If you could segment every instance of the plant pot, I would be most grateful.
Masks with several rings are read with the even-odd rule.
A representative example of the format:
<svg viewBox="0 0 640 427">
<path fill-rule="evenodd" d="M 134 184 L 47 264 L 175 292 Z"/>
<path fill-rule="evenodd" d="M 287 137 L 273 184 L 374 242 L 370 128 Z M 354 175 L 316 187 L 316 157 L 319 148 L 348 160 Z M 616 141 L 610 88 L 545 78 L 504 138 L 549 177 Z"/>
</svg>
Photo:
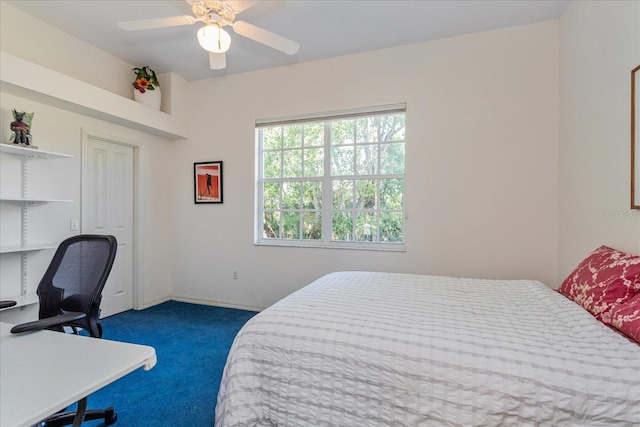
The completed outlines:
<svg viewBox="0 0 640 427">
<path fill-rule="evenodd" d="M 142 93 L 138 90 L 134 88 L 134 100 L 155 110 L 160 110 L 161 104 L 161 91 L 159 85 L 153 90 L 146 90 Z"/>
</svg>

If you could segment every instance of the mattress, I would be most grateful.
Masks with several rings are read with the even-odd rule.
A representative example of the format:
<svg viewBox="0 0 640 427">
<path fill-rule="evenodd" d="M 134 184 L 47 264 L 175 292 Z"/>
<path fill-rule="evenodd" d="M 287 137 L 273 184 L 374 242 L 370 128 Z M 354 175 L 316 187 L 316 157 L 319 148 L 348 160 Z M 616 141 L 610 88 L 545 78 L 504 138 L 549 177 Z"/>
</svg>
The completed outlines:
<svg viewBox="0 0 640 427">
<path fill-rule="evenodd" d="M 610 329 L 572 301 L 536 281 L 471 279 L 377 272 L 338 272 L 322 277 L 255 316 L 240 331 L 233 344 L 223 373 L 216 410 L 216 426 L 555 426 L 640 426 L 640 346 Z"/>
</svg>

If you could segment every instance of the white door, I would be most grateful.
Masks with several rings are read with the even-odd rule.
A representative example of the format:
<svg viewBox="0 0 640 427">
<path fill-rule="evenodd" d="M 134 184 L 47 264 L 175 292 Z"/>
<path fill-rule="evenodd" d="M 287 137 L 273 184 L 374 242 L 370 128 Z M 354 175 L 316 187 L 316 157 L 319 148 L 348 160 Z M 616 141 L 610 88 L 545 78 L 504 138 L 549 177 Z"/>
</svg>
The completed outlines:
<svg viewBox="0 0 640 427">
<path fill-rule="evenodd" d="M 133 256 L 133 201 L 134 151 L 132 147 L 87 134 L 85 176 L 83 187 L 84 202 L 83 225 L 83 232 L 87 234 L 109 234 L 115 236 L 118 242 L 116 258 L 108 280 L 103 291 L 103 297 L 101 305 L 101 317 L 107 317 L 133 308 L 133 285 L 134 281 Z"/>
</svg>

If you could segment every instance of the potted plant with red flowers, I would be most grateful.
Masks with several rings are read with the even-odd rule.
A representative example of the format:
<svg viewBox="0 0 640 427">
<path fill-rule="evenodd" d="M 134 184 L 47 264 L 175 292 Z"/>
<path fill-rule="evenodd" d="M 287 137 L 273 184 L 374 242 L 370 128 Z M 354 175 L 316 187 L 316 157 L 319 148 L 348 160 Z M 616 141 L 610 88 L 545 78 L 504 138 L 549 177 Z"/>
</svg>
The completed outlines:
<svg viewBox="0 0 640 427">
<path fill-rule="evenodd" d="M 134 98 L 136 101 L 155 109 L 160 110 L 161 98 L 160 86 L 155 72 L 148 66 L 138 67 L 133 69 L 136 76 L 135 80 L 132 84 L 134 88 Z"/>
</svg>

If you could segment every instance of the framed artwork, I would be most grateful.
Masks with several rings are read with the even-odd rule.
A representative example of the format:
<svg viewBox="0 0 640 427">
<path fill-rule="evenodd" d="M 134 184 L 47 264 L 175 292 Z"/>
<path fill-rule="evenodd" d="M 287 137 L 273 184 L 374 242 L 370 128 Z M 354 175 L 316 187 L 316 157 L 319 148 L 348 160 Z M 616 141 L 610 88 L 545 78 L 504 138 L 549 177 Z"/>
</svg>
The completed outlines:
<svg viewBox="0 0 640 427">
<path fill-rule="evenodd" d="M 640 64 L 631 71 L 631 209 L 640 209 Z"/>
<path fill-rule="evenodd" d="M 204 162 L 194 163 L 194 203 L 198 204 L 203 203 L 223 203 L 223 188 L 222 184 L 223 174 L 222 169 L 223 161 L 215 161 L 213 162 Z"/>
</svg>

